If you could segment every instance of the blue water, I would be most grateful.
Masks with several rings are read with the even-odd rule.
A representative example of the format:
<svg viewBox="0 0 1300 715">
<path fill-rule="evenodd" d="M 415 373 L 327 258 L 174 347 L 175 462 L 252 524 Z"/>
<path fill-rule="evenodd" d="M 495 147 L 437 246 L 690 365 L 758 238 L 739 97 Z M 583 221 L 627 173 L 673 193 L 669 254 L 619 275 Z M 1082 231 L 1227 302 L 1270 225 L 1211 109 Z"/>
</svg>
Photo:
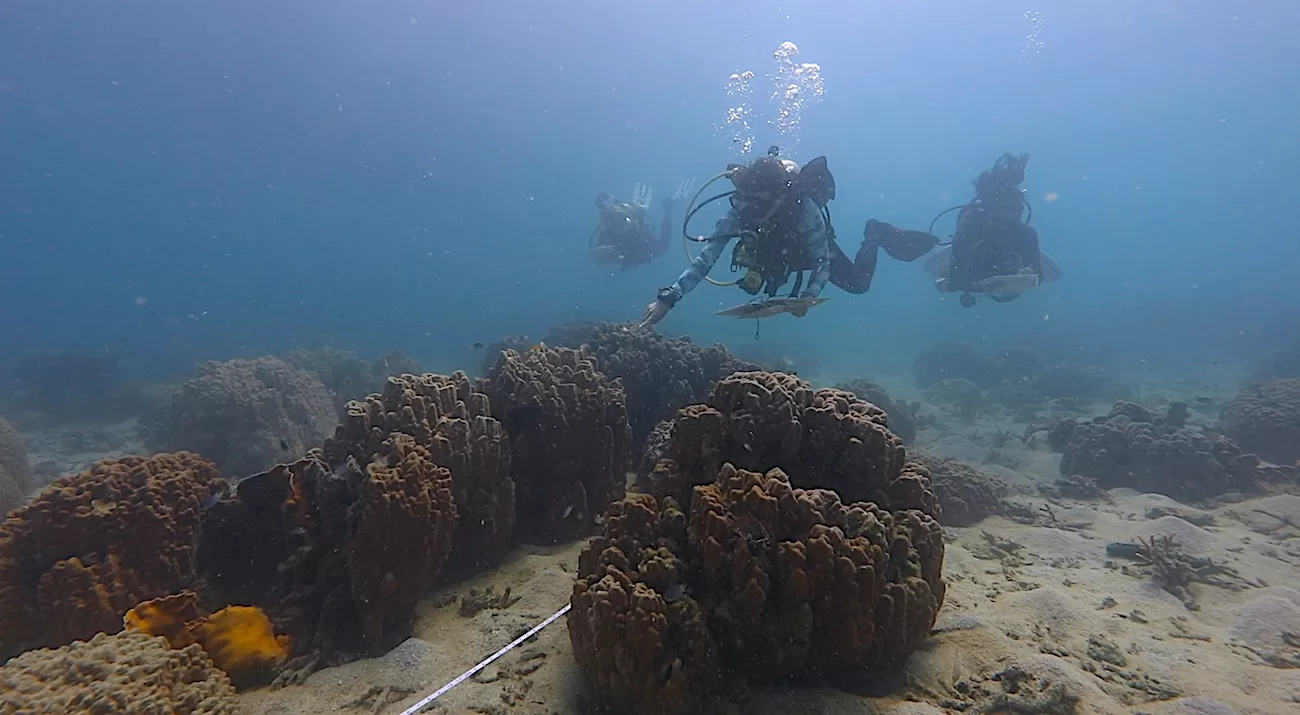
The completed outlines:
<svg viewBox="0 0 1300 715">
<path fill-rule="evenodd" d="M 36 353 L 117 351 L 125 375 L 186 376 L 196 361 L 273 353 L 331 340 L 369 355 L 402 348 L 436 371 L 478 366 L 471 344 L 517 333 L 537 337 L 562 320 L 631 320 L 686 264 L 679 245 L 652 264 L 615 276 L 591 264 L 585 253 L 598 190 L 625 195 L 637 180 L 666 197 L 683 177 L 708 178 L 737 158 L 737 144 L 719 126 L 736 100 L 725 91 L 729 74 L 754 71 L 755 151 L 782 143 L 801 161 L 825 154 L 839 184 L 834 223 L 851 255 L 868 217 L 923 229 L 937 212 L 970 198 L 972 179 L 1005 151 L 1032 153 L 1026 183 L 1044 248 L 1067 275 L 1011 304 L 964 308 L 934 290 L 921 267 L 883 259 L 871 293 L 853 297 L 828 286 L 829 303 L 800 320 L 783 317 L 763 324 L 762 341 L 845 373 L 907 363 L 912 353 L 946 337 L 991 345 L 1030 340 L 1086 361 L 1134 370 L 1202 372 L 1290 340 L 1297 327 L 1297 127 L 1300 5 L 1272 1 L 930 2 L 339 2 L 43 2 L 7 0 L 0 13 L 0 360 Z M 797 131 L 781 134 L 768 124 L 781 104 L 770 98 L 774 49 L 787 40 L 821 68 L 825 95 L 804 108 Z M 741 292 L 704 285 L 680 304 L 661 329 L 740 347 L 753 342 L 753 323 L 716 319 L 711 312 L 741 302 Z"/>
</svg>

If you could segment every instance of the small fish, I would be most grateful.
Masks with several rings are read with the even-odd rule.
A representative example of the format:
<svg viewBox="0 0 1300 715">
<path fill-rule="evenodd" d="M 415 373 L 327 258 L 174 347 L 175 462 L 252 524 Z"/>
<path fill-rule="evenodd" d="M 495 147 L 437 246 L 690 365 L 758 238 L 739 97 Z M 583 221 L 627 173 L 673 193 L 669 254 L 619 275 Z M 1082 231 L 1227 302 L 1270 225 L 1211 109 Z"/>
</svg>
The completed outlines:
<svg viewBox="0 0 1300 715">
<path fill-rule="evenodd" d="M 668 603 L 673 603 L 680 600 L 685 597 L 687 593 L 687 589 L 685 585 L 680 582 L 669 587 L 664 594 L 664 600 Z"/>
<path fill-rule="evenodd" d="M 1200 404 L 1206 404 L 1212 402 L 1212 398 L 1202 396 L 1195 397 L 1195 401 Z"/>
<path fill-rule="evenodd" d="M 200 510 L 203 511 L 210 509 L 223 499 L 230 495 L 232 489 L 229 482 L 222 480 L 214 491 L 200 502 Z"/>
<path fill-rule="evenodd" d="M 472 349 L 477 350 L 485 348 L 485 344 L 481 342 L 474 342 L 472 345 Z"/>
<path fill-rule="evenodd" d="M 290 450 L 290 447 L 288 443 L 285 438 L 280 438 L 279 443 L 281 449 L 286 452 Z"/>
<path fill-rule="evenodd" d="M 566 519 L 570 516 L 574 509 L 575 508 L 571 505 L 566 508 L 562 514 L 561 518 Z"/>
</svg>

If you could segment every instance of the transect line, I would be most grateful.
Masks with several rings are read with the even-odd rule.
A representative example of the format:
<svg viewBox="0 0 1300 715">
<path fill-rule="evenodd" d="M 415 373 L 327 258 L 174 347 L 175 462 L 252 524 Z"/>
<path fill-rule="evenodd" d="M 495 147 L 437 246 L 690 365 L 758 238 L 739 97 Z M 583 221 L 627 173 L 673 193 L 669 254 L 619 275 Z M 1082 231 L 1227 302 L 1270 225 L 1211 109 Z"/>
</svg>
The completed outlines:
<svg viewBox="0 0 1300 715">
<path fill-rule="evenodd" d="M 462 674 L 402 712 L 401 715 L 414 715 L 422 710 L 435 700 L 480 671 L 569 612 L 572 604 L 566 604 L 563 608 L 551 615 L 509 644 L 483 660 Z"/>
</svg>

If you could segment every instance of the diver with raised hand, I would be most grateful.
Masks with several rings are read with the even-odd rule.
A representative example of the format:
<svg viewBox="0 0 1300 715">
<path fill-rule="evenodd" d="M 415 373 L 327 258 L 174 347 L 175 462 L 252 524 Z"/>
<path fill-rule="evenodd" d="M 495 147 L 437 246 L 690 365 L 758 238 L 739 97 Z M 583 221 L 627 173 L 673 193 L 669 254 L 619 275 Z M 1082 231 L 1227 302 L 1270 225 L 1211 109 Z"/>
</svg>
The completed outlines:
<svg viewBox="0 0 1300 715">
<path fill-rule="evenodd" d="M 590 240 L 589 255 L 599 265 L 612 265 L 621 270 L 648 263 L 667 252 L 670 245 L 673 207 L 686 196 L 694 182 L 689 178 L 682 181 L 673 196 L 661 202 L 663 211 L 658 233 L 655 233 L 649 210 L 652 194 L 651 189 L 639 182 L 634 186 L 632 203 L 620 201 L 608 192 L 603 191 L 596 197 L 596 206 L 600 209 L 599 222 Z"/>
<path fill-rule="evenodd" d="M 880 247 L 899 260 L 910 261 L 928 252 L 938 241 L 925 232 L 897 229 L 883 222 L 868 221 L 863 245 L 852 262 L 836 243 L 827 203 L 835 197 L 836 187 L 824 156 L 815 158 L 802 167 L 779 156 L 779 147 L 772 147 L 766 155 L 747 165 L 733 164 L 701 188 L 696 197 L 715 180 L 729 178 L 735 188 L 688 208 L 683 229 L 684 239 L 705 244 L 673 285 L 661 289 L 647 308 L 640 324 L 643 328 L 659 323 L 682 297 L 706 279 L 719 286 L 737 286 L 752 296 L 763 292 L 772 300 L 792 276 L 796 277 L 784 311 L 801 318 L 814 305 L 828 280 L 848 293 L 865 293 L 870 287 Z M 728 197 L 731 206 L 708 237 L 691 237 L 685 226 L 704 205 Z M 745 271 L 741 278 L 724 284 L 707 277 L 731 240 L 739 239 L 730 259 L 732 272 Z"/>
<path fill-rule="evenodd" d="M 1013 300 L 1026 289 L 1060 278 L 1060 269 L 1040 250 L 1038 233 L 1029 223 L 1033 213 L 1021 188 L 1029 155 L 1007 153 L 998 158 L 993 167 L 982 172 L 974 182 L 976 194 L 972 201 L 944 212 L 959 210 L 956 228 L 950 247 L 927 262 L 926 269 L 937 277 L 936 286 L 941 292 L 961 292 L 961 306 L 970 307 L 976 303 L 975 294 L 982 294 L 1000 302 Z"/>
</svg>

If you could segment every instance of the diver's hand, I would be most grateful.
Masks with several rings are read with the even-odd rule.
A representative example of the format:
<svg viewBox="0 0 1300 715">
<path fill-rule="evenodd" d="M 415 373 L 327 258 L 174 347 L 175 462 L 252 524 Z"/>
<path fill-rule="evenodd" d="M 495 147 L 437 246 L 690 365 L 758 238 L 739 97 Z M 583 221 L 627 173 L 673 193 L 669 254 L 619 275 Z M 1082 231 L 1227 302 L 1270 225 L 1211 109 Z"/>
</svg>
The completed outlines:
<svg viewBox="0 0 1300 715">
<path fill-rule="evenodd" d="M 668 303 L 657 299 L 649 304 L 638 327 L 643 328 L 652 327 L 662 320 L 669 312 L 672 306 Z"/>
</svg>

